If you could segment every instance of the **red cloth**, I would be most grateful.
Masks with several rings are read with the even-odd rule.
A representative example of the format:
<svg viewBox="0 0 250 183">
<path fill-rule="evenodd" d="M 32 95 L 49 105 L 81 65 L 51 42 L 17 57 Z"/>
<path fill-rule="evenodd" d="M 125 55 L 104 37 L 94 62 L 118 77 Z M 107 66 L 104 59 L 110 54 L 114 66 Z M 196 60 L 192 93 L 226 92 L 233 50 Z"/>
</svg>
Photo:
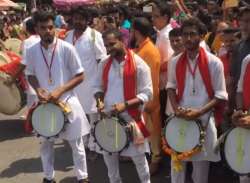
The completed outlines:
<svg viewBox="0 0 250 183">
<path fill-rule="evenodd" d="M 21 63 L 21 57 L 16 54 L 15 53 L 10 51 L 6 51 L 5 53 L 6 53 L 9 58 L 10 58 L 11 62 L 0 67 L 0 71 L 4 72 L 10 75 L 10 76 L 14 76 L 19 68 L 19 67 Z M 26 90 L 28 85 L 24 75 L 23 73 L 17 78 L 18 80 L 20 85 L 23 90 Z"/>
<path fill-rule="evenodd" d="M 247 64 L 249 65 L 247 65 L 243 80 L 243 106 L 244 110 L 249 110 L 250 108 L 250 63 Z"/>
<path fill-rule="evenodd" d="M 37 105 L 36 103 L 32 105 L 28 112 L 27 117 L 24 123 L 24 128 L 25 132 L 30 133 L 32 133 L 33 129 L 32 122 L 31 123 L 33 111 L 36 109 Z"/>
<path fill-rule="evenodd" d="M 220 57 L 220 58 L 223 64 L 224 68 L 224 75 L 226 79 L 229 75 L 230 73 L 230 62 L 228 53 L 223 55 Z"/>
<path fill-rule="evenodd" d="M 212 85 L 211 78 L 208 65 L 208 59 L 205 52 L 203 48 L 200 48 L 199 50 L 198 63 L 198 67 L 206 89 L 209 97 L 211 99 L 215 98 L 214 97 L 214 93 Z M 181 99 L 183 95 L 185 85 L 186 73 L 188 59 L 187 58 L 187 52 L 184 52 L 177 63 L 176 69 L 177 89 L 178 93 L 177 94 L 177 101 L 178 103 Z M 223 101 L 216 106 L 215 107 L 215 114 L 214 112 L 216 124 L 218 127 L 221 123 L 223 119 L 223 115 L 225 103 Z"/>
<path fill-rule="evenodd" d="M 132 51 L 130 50 L 127 51 L 127 56 L 125 61 L 123 77 L 124 79 L 124 84 L 123 82 L 124 88 L 124 97 L 126 101 L 131 99 L 136 98 L 136 90 L 137 86 L 136 73 L 136 68 Z M 142 114 L 139 108 L 130 108 L 132 109 L 127 109 L 128 113 L 135 121 L 142 133 L 145 138 L 149 136 L 150 134 L 141 118 Z M 112 58 L 110 58 L 104 67 L 103 74 L 103 80 L 104 92 L 106 93 L 107 88 L 108 84 L 108 79 L 109 71 L 111 67 L 112 63 Z"/>
</svg>

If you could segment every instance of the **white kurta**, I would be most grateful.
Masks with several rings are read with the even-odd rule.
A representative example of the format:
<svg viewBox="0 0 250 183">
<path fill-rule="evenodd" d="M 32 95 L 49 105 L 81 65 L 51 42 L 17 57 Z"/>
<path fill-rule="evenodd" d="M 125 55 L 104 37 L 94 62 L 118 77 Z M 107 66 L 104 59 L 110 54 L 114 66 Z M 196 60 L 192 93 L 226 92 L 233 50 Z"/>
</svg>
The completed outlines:
<svg viewBox="0 0 250 183">
<path fill-rule="evenodd" d="M 180 102 L 179 106 L 186 108 L 190 107 L 193 108 L 200 108 L 209 102 L 210 100 L 208 95 L 199 70 L 197 67 L 195 74 L 195 79 L 194 83 L 195 89 L 195 96 L 192 92 L 193 90 L 193 79 L 191 74 L 187 68 L 186 75 L 185 86 L 183 96 Z M 213 116 L 212 116 L 208 122 L 209 116 L 209 112 L 199 118 L 202 120 L 202 124 L 204 127 L 208 123 L 206 134 L 204 149 L 205 150 L 198 154 L 194 156 L 191 160 L 197 160 L 220 161 L 220 155 L 214 153 L 214 149 L 217 139 L 217 132 Z M 225 81 L 222 62 L 215 56 L 208 52 L 206 52 L 208 59 L 208 65 L 215 97 L 219 99 L 227 100 L 228 95 L 227 94 L 225 85 Z M 176 78 L 176 65 L 181 55 L 177 55 L 179 56 L 173 58 L 170 63 L 167 88 L 177 89 Z M 197 59 L 195 60 L 189 61 L 193 71 Z"/>
<path fill-rule="evenodd" d="M 31 36 L 23 41 L 22 46 L 22 59 L 21 63 L 24 65 L 26 65 L 26 53 L 28 49 L 40 41 L 40 36 L 36 35 L 31 35 Z M 30 107 L 31 107 L 36 100 L 37 100 L 36 93 L 32 87 L 28 83 L 28 87 L 26 91 L 27 95 L 27 106 Z"/>
<path fill-rule="evenodd" d="M 174 52 L 171 47 L 169 37 L 169 33 L 172 29 L 172 28 L 171 24 L 169 24 L 167 25 L 157 33 L 156 46 L 159 50 L 161 57 L 161 63 L 169 61 Z M 161 72 L 160 75 L 160 88 L 161 90 L 165 88 L 167 81 L 167 72 Z"/>
<path fill-rule="evenodd" d="M 43 51 L 49 65 L 50 65 L 53 50 L 56 45 L 54 60 L 51 71 L 52 75 L 53 84 L 49 84 L 49 71 L 44 61 L 40 46 L 41 46 L 40 42 L 36 44 L 27 50 L 27 67 L 26 74 L 36 76 L 37 79 L 41 88 L 48 90 L 50 92 L 61 86 L 65 84 L 77 74 L 85 72 L 81 65 L 80 60 L 73 46 L 57 38 L 57 45 L 56 43 L 56 38 L 53 43 L 49 47 L 47 50 L 43 48 Z M 89 133 L 90 127 L 85 114 L 78 99 L 73 91 L 68 91 L 59 99 L 66 102 L 71 106 L 72 112 L 67 116 L 70 123 L 67 124 L 65 131 L 60 133 L 60 137 L 69 140 L 77 139 L 78 138 Z"/>
<path fill-rule="evenodd" d="M 125 101 L 124 97 L 123 78 L 123 68 L 125 63 L 124 61 L 119 64 L 118 62 L 114 60 L 111 66 L 108 77 L 108 83 L 107 90 L 105 96 L 104 102 L 105 104 L 105 108 L 107 111 L 111 110 L 111 106 L 117 103 L 121 103 Z M 135 61 L 137 73 L 137 97 L 145 103 L 152 99 L 152 95 L 153 93 L 151 76 L 149 67 L 147 65 L 139 56 L 135 55 Z M 137 146 L 131 142 L 128 148 L 122 151 L 121 155 L 128 156 L 135 156 L 150 151 L 149 146 L 147 140 L 145 140 L 144 144 Z M 103 92 L 102 79 L 103 68 L 107 61 L 107 60 L 99 64 L 98 71 L 98 75 L 94 85 L 95 92 Z M 125 111 L 119 115 L 128 122 L 133 121 L 132 117 Z"/>
<path fill-rule="evenodd" d="M 79 56 L 80 56 L 81 62 L 85 70 L 84 74 L 85 78 L 84 82 L 75 88 L 76 93 L 82 105 L 84 110 L 87 114 L 91 113 L 96 112 L 96 105 L 94 97 L 93 88 L 92 88 L 96 73 L 97 73 L 97 69 L 98 65 L 97 60 L 101 60 L 105 58 L 107 54 L 106 53 L 106 49 L 103 42 L 102 35 L 98 32 L 95 30 L 88 27 L 87 28 L 75 43 L 75 47 Z M 70 43 L 73 44 L 73 40 L 74 30 L 72 30 L 67 33 L 67 37 L 64 40 Z"/>
</svg>

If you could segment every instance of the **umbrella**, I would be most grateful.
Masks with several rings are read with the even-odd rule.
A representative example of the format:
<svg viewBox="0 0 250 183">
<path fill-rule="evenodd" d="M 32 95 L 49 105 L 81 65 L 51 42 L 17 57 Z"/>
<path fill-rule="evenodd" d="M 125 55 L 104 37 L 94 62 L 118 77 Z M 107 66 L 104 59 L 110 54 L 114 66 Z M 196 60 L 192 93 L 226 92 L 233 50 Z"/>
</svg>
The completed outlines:
<svg viewBox="0 0 250 183">
<path fill-rule="evenodd" d="M 61 7 L 63 8 L 76 6 L 87 5 L 96 3 L 95 2 L 95 0 L 53 0 L 54 5 L 57 7 Z"/>
<path fill-rule="evenodd" d="M 1 10 L 3 8 L 15 7 L 19 7 L 19 5 L 18 4 L 13 2 L 14 1 L 6 0 L 0 0 L 0 6 Z"/>
</svg>

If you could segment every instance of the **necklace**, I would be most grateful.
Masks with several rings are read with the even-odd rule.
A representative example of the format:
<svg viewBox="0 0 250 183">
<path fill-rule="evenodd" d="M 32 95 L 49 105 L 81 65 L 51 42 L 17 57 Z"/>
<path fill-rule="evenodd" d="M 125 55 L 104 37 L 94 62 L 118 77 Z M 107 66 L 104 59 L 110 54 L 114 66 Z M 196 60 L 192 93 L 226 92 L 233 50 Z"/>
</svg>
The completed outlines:
<svg viewBox="0 0 250 183">
<path fill-rule="evenodd" d="M 188 71 L 189 71 L 191 75 L 193 80 L 192 93 L 194 96 L 196 92 L 195 85 L 195 73 L 197 69 L 198 65 L 198 61 L 196 61 L 194 68 L 195 69 L 192 69 L 190 64 L 188 60 L 187 63 L 188 67 Z"/>
<path fill-rule="evenodd" d="M 40 46 L 41 51 L 43 58 L 43 60 L 46 65 L 47 68 L 49 72 L 49 77 L 48 84 L 51 85 L 53 83 L 51 70 L 52 68 L 53 63 L 54 59 L 55 52 L 57 44 L 57 40 L 56 39 L 56 43 L 52 52 L 52 55 L 50 63 L 48 63 L 48 62 L 43 51 L 41 43 Z"/>
</svg>

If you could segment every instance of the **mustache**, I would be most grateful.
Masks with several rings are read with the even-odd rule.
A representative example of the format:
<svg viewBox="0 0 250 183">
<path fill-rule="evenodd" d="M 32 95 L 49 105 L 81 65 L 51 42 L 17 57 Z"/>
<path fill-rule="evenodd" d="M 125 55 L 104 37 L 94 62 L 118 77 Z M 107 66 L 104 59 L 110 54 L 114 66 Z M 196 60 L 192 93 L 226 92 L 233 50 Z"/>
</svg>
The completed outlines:
<svg viewBox="0 0 250 183">
<path fill-rule="evenodd" d="M 44 42 L 49 44 L 53 43 L 54 37 L 55 36 L 49 36 L 51 35 L 47 36 L 49 35 L 45 36 L 43 40 Z"/>
</svg>

